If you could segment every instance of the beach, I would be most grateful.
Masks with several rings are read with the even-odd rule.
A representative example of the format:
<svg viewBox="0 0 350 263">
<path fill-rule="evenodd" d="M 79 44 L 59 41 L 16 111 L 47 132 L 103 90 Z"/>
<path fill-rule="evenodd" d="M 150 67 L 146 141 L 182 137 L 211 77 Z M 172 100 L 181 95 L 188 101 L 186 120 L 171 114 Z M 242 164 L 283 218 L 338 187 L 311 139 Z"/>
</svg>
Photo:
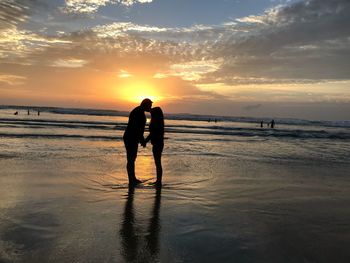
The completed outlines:
<svg viewBox="0 0 350 263">
<path fill-rule="evenodd" d="M 155 168 L 150 144 L 145 148 L 140 147 L 136 164 L 136 176 L 145 182 L 138 187 L 129 189 L 125 167 L 126 159 L 122 136 L 127 120 L 126 116 L 99 115 L 88 115 L 83 112 L 59 113 L 41 111 L 40 116 L 22 111 L 17 117 L 13 115 L 14 109 L 2 108 L 0 112 L 0 185 L 0 262 L 350 262 L 350 211 L 349 207 L 350 195 L 350 122 L 332 123 L 299 122 L 287 120 L 282 123 L 276 121 L 276 129 L 260 128 L 260 124 L 249 120 L 235 121 L 222 118 L 217 123 L 179 115 L 165 120 L 166 129 L 163 159 L 163 187 L 157 190 L 152 184 L 155 180 Z"/>
</svg>

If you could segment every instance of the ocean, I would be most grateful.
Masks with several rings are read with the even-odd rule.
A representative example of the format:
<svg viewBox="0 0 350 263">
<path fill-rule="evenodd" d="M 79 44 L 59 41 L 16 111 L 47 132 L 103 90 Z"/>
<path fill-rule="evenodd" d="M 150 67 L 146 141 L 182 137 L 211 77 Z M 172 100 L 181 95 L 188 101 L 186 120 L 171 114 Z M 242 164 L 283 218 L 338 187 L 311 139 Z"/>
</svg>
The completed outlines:
<svg viewBox="0 0 350 263">
<path fill-rule="evenodd" d="M 116 111 L 38 107 L 0 106 L 0 185 L 0 262 L 350 262 L 350 208 L 350 121 L 316 121 L 274 118 L 276 125 L 274 129 L 267 126 L 271 118 L 204 116 L 189 114 L 165 114 L 165 146 L 163 156 L 163 188 L 155 189 L 151 183 L 155 181 L 155 168 L 150 144 L 145 148 L 140 147 L 136 164 L 136 176 L 145 182 L 134 189 L 129 189 L 127 184 L 125 152 L 122 137 L 128 118 L 128 112 Z M 264 127 L 259 126 L 263 119 Z"/>
</svg>

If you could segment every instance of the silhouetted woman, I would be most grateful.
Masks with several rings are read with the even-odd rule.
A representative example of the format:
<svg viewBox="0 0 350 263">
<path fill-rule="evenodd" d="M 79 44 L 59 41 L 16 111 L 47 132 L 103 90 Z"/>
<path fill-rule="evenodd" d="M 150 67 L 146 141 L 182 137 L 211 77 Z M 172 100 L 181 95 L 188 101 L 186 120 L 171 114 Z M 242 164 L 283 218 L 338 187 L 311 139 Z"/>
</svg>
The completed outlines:
<svg viewBox="0 0 350 263">
<path fill-rule="evenodd" d="M 156 167 L 157 178 L 156 185 L 160 186 L 162 183 L 162 170 L 161 159 L 162 153 L 164 146 L 164 118 L 163 113 L 160 107 L 155 107 L 150 110 L 151 115 L 151 119 L 149 129 L 150 133 L 148 137 L 146 138 L 146 142 L 150 141 L 153 146 L 152 150 Z"/>
</svg>

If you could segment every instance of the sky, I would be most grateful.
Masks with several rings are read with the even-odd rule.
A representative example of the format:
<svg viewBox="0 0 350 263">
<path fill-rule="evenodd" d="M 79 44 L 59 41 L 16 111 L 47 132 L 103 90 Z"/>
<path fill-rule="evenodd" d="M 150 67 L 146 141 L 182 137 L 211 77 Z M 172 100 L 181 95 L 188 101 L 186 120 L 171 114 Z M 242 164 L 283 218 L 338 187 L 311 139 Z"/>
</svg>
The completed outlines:
<svg viewBox="0 0 350 263">
<path fill-rule="evenodd" d="M 269 117 L 273 118 L 282 117 L 318 120 L 350 120 L 350 0 L 49 0 L 0 0 L 0 105 L 60 106 L 65 107 L 131 110 L 145 97 L 149 97 L 166 112 L 236 116 Z"/>
</svg>

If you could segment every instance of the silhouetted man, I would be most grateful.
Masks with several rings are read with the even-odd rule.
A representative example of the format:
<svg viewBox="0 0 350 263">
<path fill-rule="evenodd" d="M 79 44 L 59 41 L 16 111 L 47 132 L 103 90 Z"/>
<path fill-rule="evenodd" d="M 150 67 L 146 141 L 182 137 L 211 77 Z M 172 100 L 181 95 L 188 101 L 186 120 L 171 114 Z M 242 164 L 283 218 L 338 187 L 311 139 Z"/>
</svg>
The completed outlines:
<svg viewBox="0 0 350 263">
<path fill-rule="evenodd" d="M 138 147 L 139 142 L 144 148 L 146 144 L 143 136 L 145 127 L 146 121 L 145 111 L 150 112 L 152 105 L 152 101 L 147 98 L 142 101 L 140 105 L 131 111 L 129 118 L 128 124 L 123 137 L 124 142 L 127 154 L 127 169 L 129 184 L 133 185 L 137 184 L 141 182 L 140 180 L 136 179 L 135 172 L 135 163 L 137 155 Z"/>
</svg>

